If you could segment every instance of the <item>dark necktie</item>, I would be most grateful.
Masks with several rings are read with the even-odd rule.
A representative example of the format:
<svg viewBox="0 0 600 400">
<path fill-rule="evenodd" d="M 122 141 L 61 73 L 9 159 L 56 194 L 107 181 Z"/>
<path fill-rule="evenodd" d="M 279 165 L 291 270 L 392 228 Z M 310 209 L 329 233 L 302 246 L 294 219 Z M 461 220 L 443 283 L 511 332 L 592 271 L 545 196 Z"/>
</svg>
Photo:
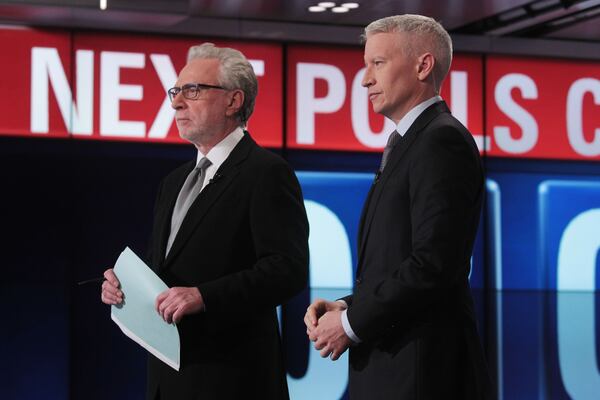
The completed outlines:
<svg viewBox="0 0 600 400">
<path fill-rule="evenodd" d="M 173 243 L 179 229 L 188 210 L 201 190 L 206 176 L 206 170 L 212 163 L 205 157 L 203 157 L 187 177 L 180 191 L 173 211 L 171 223 L 171 229 L 167 245 L 165 256 L 167 256 Z"/>
<path fill-rule="evenodd" d="M 382 158 L 379 170 L 380 174 L 383 171 L 388 161 L 391 152 L 393 148 L 399 141 L 402 137 L 395 129 L 390 135 L 387 142 L 382 155 Z"/>
</svg>

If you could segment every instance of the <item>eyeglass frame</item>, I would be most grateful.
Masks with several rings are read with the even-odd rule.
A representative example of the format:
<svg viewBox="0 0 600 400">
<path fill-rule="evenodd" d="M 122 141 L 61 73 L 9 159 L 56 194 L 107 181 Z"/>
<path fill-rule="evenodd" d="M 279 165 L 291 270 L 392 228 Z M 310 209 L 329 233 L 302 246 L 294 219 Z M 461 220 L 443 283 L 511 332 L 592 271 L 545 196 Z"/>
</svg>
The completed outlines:
<svg viewBox="0 0 600 400">
<path fill-rule="evenodd" d="M 185 99 L 192 100 L 197 100 L 202 90 L 212 89 L 229 90 L 222 86 L 198 83 L 189 83 L 179 87 L 175 86 L 167 90 L 167 93 L 171 102 L 173 102 L 176 96 L 181 92 Z M 196 95 L 192 97 L 186 96 L 186 93 L 191 89 L 196 89 Z M 174 94 L 173 91 L 177 91 Z"/>
</svg>

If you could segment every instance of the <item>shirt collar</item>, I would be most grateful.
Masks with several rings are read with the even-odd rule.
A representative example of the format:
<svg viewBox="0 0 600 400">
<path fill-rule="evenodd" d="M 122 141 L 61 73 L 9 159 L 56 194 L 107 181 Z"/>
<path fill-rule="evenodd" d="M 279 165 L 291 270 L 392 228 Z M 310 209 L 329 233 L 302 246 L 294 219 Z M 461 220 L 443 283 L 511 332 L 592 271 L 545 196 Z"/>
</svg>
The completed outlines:
<svg viewBox="0 0 600 400">
<path fill-rule="evenodd" d="M 419 104 L 413 108 L 397 123 L 396 131 L 403 137 L 407 131 L 417 118 L 430 106 L 435 103 L 443 100 L 441 96 L 437 95 Z"/>
<path fill-rule="evenodd" d="M 205 155 L 204 155 L 198 150 L 196 166 L 200 160 L 205 156 L 211 163 L 211 167 L 219 168 L 221 164 L 225 161 L 235 147 L 243 137 L 244 133 L 241 127 L 238 127 L 229 134 L 218 143 Z"/>
</svg>

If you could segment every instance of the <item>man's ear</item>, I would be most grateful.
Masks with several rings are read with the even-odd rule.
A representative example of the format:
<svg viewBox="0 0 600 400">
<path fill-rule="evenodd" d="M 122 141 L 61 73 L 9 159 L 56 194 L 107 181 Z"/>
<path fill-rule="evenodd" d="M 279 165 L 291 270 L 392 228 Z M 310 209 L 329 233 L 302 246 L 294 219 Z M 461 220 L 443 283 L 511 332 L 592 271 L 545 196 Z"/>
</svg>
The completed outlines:
<svg viewBox="0 0 600 400">
<path fill-rule="evenodd" d="M 235 90 L 233 92 L 226 110 L 226 115 L 230 116 L 238 113 L 244 103 L 245 95 L 244 97 L 244 92 L 241 90 Z"/>
<path fill-rule="evenodd" d="M 427 80 L 429 76 L 433 73 L 433 71 L 435 64 L 435 59 L 432 54 L 427 52 L 418 57 L 417 78 L 421 81 Z"/>
</svg>

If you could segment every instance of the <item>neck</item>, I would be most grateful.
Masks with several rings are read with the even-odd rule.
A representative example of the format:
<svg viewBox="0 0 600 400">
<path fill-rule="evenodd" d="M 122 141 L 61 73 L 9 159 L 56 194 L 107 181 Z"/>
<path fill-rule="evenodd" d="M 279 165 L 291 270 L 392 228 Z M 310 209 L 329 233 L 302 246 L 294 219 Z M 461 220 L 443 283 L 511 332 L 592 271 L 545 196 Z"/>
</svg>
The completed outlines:
<svg viewBox="0 0 600 400">
<path fill-rule="evenodd" d="M 428 87 L 427 89 L 415 94 L 406 104 L 403 108 L 392 115 L 388 117 L 397 124 L 405 115 L 415 107 L 425 101 L 433 97 L 438 95 L 433 88 Z"/>
<path fill-rule="evenodd" d="M 213 148 L 232 132 L 236 129 L 239 125 L 237 121 L 227 121 L 223 126 L 219 128 L 217 132 L 216 132 L 208 138 L 201 142 L 195 143 L 194 144 L 198 151 L 204 155 L 207 155 L 212 148 Z"/>
</svg>

